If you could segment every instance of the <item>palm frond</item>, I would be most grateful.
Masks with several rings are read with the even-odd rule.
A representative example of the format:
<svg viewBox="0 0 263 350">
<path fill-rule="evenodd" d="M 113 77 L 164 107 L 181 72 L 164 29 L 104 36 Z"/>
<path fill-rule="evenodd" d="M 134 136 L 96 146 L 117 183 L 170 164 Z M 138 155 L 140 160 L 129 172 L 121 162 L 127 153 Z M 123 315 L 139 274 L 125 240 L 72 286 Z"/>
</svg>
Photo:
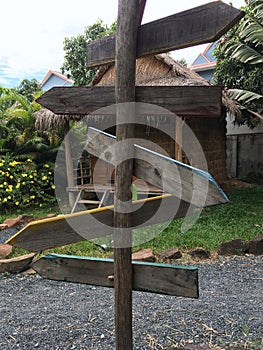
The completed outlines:
<svg viewBox="0 0 263 350">
<path fill-rule="evenodd" d="M 18 102 L 18 104 L 20 104 L 22 108 L 29 112 L 33 112 L 31 108 L 31 106 L 29 102 L 25 97 L 18 93 L 14 91 L 12 91 L 10 95 L 14 100 Z"/>
<path fill-rule="evenodd" d="M 227 92 L 229 97 L 240 104 L 247 105 L 253 102 L 258 102 L 262 101 L 263 103 L 263 96 L 261 95 L 250 91 L 237 89 L 229 89 Z"/>
<path fill-rule="evenodd" d="M 254 21 L 252 22 L 248 19 L 246 20 L 245 20 L 242 26 L 240 33 L 240 38 L 245 42 L 254 44 L 255 46 L 262 45 L 263 41 L 263 27 L 259 23 Z"/>
<path fill-rule="evenodd" d="M 245 44 L 239 41 L 230 41 L 225 44 L 225 50 L 226 54 L 229 54 L 232 59 L 236 59 L 243 63 L 256 64 L 263 63 L 263 55 Z"/>
<path fill-rule="evenodd" d="M 9 127 L 14 127 L 20 129 L 18 130 L 23 130 L 23 118 L 19 116 L 15 116 L 10 118 L 6 121 L 6 126 Z"/>
<path fill-rule="evenodd" d="M 33 149 L 39 151 L 44 151 L 48 150 L 48 145 L 45 144 L 43 138 L 39 136 L 35 136 L 35 135 L 29 140 L 28 140 L 24 143 L 24 147 L 27 148 Z"/>
<path fill-rule="evenodd" d="M 251 103 L 259 103 L 263 102 L 263 96 L 259 94 L 250 91 L 235 89 L 228 89 L 227 94 L 235 103 L 238 107 L 240 112 L 240 116 L 235 118 L 234 122 L 238 124 L 238 125 L 242 125 L 246 124 L 247 125 L 251 128 L 253 128 L 259 124 L 262 119 L 263 121 L 263 116 L 258 112 L 254 110 L 251 110 L 249 107 Z"/>
<path fill-rule="evenodd" d="M 9 94 L 10 90 L 9 88 L 5 88 L 1 86 L 0 87 L 0 95 L 5 94 L 3 95 Z"/>
<path fill-rule="evenodd" d="M 263 4 L 262 0 L 249 0 L 249 4 L 254 7 L 254 15 L 261 24 L 263 24 Z"/>
<path fill-rule="evenodd" d="M 24 119 L 28 118 L 28 111 L 21 108 L 14 108 L 11 113 L 12 115 L 11 119 L 13 117 L 15 117 L 26 118 Z"/>
<path fill-rule="evenodd" d="M 8 101 L 10 101 L 10 94 L 2 94 L 0 97 L 1 104 L 2 103 Z"/>
</svg>

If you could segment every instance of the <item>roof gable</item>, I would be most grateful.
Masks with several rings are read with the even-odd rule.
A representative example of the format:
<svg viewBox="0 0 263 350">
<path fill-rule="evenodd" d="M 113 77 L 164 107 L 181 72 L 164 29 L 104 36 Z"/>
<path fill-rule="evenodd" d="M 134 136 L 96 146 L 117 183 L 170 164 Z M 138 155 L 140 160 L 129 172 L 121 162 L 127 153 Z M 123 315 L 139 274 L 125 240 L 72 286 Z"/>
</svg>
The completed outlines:
<svg viewBox="0 0 263 350">
<path fill-rule="evenodd" d="M 189 68 L 196 71 L 210 69 L 216 66 L 216 59 L 213 53 L 214 49 L 216 45 L 216 41 L 212 43 L 208 44 L 204 51 L 198 55 Z"/>
<path fill-rule="evenodd" d="M 192 64 L 192 66 L 203 64 L 207 64 L 209 62 L 207 58 L 201 53 L 200 53 Z"/>
<path fill-rule="evenodd" d="M 72 86 L 74 82 L 70 79 L 68 78 L 64 75 L 60 73 L 53 70 L 49 70 L 45 76 L 40 84 L 43 90 L 46 90 L 54 86 Z"/>
<path fill-rule="evenodd" d="M 216 59 L 213 53 L 216 46 L 216 42 L 212 42 L 214 43 L 210 43 L 207 47 L 204 53 L 205 57 L 211 62 L 215 62 L 216 60 Z"/>
</svg>

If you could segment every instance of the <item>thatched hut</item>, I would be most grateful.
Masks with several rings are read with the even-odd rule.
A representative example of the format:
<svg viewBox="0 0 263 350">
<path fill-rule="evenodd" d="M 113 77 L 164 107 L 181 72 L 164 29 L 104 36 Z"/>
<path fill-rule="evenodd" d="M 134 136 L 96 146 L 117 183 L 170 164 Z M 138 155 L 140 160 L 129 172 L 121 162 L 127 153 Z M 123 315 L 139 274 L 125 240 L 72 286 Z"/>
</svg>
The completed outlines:
<svg viewBox="0 0 263 350">
<path fill-rule="evenodd" d="M 192 130 L 201 144 L 206 158 L 208 170 L 220 185 L 224 185 L 227 178 L 226 171 L 226 123 L 225 118 L 227 110 L 234 114 L 240 113 L 234 102 L 223 93 L 222 100 L 222 114 L 220 117 L 200 116 L 190 116 L 186 115 L 182 117 L 184 121 Z M 190 70 L 176 61 L 167 54 L 161 54 L 137 59 L 136 66 L 136 86 L 209 86 L 211 84 L 202 78 L 196 73 Z M 194 157 L 190 159 L 185 156 L 183 150 L 181 154 L 181 147 L 178 148 L 173 140 L 153 127 L 147 129 L 147 134 L 144 129 L 140 127 L 136 129 L 136 137 L 143 137 L 161 146 L 172 158 L 187 162 L 196 167 L 203 168 L 203 164 L 198 163 L 198 157 Z M 99 69 L 92 83 L 93 86 L 115 86 L 115 68 L 113 64 Z M 187 139 L 182 140 L 182 150 L 186 148 Z M 180 136 L 177 129 L 177 137 L 181 137 Z M 197 160 L 193 164 L 193 159 Z"/>
<path fill-rule="evenodd" d="M 207 165 L 198 161 L 199 157 L 195 153 L 195 149 L 192 150 L 193 157 L 184 154 L 184 149 L 189 148 L 189 140 L 184 138 L 183 133 L 179 131 L 180 125 L 175 125 L 176 131 L 176 140 L 182 142 L 179 148 L 175 140 L 155 127 L 154 122 L 144 126 L 140 125 L 136 127 L 136 137 L 151 141 L 161 147 L 170 157 L 184 162 L 188 162 L 193 166 L 203 169 L 208 170 L 220 185 L 223 186 L 227 179 L 226 168 L 226 123 L 225 118 L 227 110 L 234 114 L 240 113 L 235 104 L 223 92 L 222 101 L 222 115 L 218 117 L 212 116 L 200 116 L 186 115 L 180 117 L 189 126 L 196 136 L 201 145 L 206 158 Z M 174 60 L 167 54 L 161 54 L 137 59 L 136 66 L 136 86 L 209 86 L 210 84 L 196 73 L 188 69 Z M 69 129 L 69 121 L 82 119 L 84 116 L 68 116 L 56 115 L 46 110 L 36 113 L 36 125 L 40 128 L 56 127 L 64 125 L 66 135 Z M 93 182 L 104 184 L 112 182 L 112 169 L 109 170 L 109 165 L 100 161 L 100 165 L 96 167 L 99 172 L 94 175 L 98 178 L 94 179 L 93 169 L 97 160 L 91 156 L 90 163 L 91 170 L 88 182 Z M 90 86 L 115 86 L 115 69 L 114 65 L 100 67 Z M 69 145 L 66 141 L 65 146 L 66 150 L 68 186 L 72 188 L 78 184 L 73 178 L 72 165 Z M 98 117 L 94 114 L 86 117 L 89 126 L 100 126 L 101 116 Z M 114 128 L 111 128 L 108 132 L 114 133 Z"/>
</svg>

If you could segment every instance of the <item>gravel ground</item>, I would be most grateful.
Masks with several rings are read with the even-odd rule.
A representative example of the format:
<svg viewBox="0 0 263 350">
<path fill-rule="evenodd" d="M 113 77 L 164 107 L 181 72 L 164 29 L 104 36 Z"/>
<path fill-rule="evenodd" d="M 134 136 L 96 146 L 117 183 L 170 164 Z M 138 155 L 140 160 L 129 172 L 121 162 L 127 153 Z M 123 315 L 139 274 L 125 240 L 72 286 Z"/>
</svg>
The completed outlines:
<svg viewBox="0 0 263 350">
<path fill-rule="evenodd" d="M 209 263 L 199 264 L 199 279 L 200 295 L 199 299 L 191 299 L 138 292 L 134 292 L 133 297 L 134 331 L 134 349 L 146 350 L 151 349 L 174 349 L 185 344 L 204 344 L 217 345 L 216 349 L 226 349 L 231 345 L 237 345 L 237 349 L 248 348 L 248 344 L 254 349 L 263 349 L 263 282 L 263 257 L 246 256 L 231 258 L 221 258 Z M 56 281 L 46 280 L 37 275 L 0 275 L 0 350 L 19 349 L 27 350 L 34 349 L 62 350 L 66 349 L 107 350 L 114 350 L 114 298 L 112 289 Z"/>
<path fill-rule="evenodd" d="M 21 227 L 9 228 L 4 230 L 0 230 L 0 244 L 4 244 L 6 240 L 12 236 L 13 235 L 17 233 L 23 226 L 19 226 Z"/>
</svg>

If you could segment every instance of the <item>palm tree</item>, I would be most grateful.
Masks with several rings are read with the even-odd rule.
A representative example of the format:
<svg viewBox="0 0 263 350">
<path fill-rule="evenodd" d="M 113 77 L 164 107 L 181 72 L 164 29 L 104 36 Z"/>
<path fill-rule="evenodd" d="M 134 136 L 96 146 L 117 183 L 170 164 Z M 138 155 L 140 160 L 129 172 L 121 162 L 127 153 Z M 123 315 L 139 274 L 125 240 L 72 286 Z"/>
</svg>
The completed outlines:
<svg viewBox="0 0 263 350">
<path fill-rule="evenodd" d="M 258 67 L 262 73 L 263 53 L 263 4 L 262 0 L 247 0 L 246 15 L 240 25 L 238 26 L 223 39 L 220 50 L 224 52 L 225 56 L 229 58 L 231 62 L 239 62 L 245 65 L 244 70 L 249 66 Z M 241 120 L 249 120 L 248 125 L 253 126 L 253 122 L 257 121 L 259 118 L 263 119 L 262 115 L 263 109 L 262 107 L 263 99 L 262 91 L 249 91 L 242 89 L 230 89 L 227 91 L 230 98 L 238 104 L 241 114 Z"/>
<path fill-rule="evenodd" d="M 36 130 L 35 125 L 35 112 L 41 108 L 37 103 L 28 101 L 24 96 L 11 89 L 2 90 L 0 105 L 8 101 L 13 103 L 5 109 L 0 107 L 1 115 L 0 132 L 2 132 L 5 137 L 0 146 L 2 149 L 2 153 L 12 153 L 13 155 L 22 159 L 30 157 L 37 162 L 44 162 L 48 160 L 54 160 L 57 149 L 61 141 L 61 139 L 58 134 L 50 136 L 49 134 Z M 4 132 L 8 129 L 8 135 Z"/>
<path fill-rule="evenodd" d="M 225 43 L 224 48 L 226 54 L 229 54 L 232 59 L 236 59 L 242 63 L 257 64 L 263 63 L 263 56 L 262 52 L 263 46 L 263 4 L 262 0 L 247 0 L 248 7 L 252 9 L 247 12 L 246 16 L 240 26 L 237 41 L 233 38 Z"/>
</svg>

